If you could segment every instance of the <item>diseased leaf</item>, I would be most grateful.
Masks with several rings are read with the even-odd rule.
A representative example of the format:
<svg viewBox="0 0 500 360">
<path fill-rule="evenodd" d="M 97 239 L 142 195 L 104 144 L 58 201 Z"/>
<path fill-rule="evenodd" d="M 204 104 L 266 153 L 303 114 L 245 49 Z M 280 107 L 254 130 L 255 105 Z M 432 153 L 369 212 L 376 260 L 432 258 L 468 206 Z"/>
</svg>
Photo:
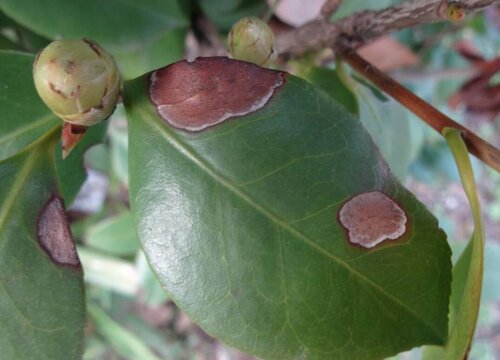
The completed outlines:
<svg viewBox="0 0 500 360">
<path fill-rule="evenodd" d="M 1 135 L 7 150 L 0 146 L 0 241 L 0 340 L 1 358 L 6 360 L 33 359 L 69 360 L 81 358 L 85 317 L 83 276 L 65 214 L 60 185 L 62 180 L 57 172 L 54 154 L 60 131 L 60 121 L 50 114 L 36 94 L 31 76 L 33 56 L 12 52 L 0 52 L 0 99 L 2 110 L 0 117 Z M 79 167 L 82 159 L 76 158 Z"/>
<path fill-rule="evenodd" d="M 467 359 L 470 349 L 478 317 L 482 288 L 484 261 L 484 232 L 478 194 L 467 149 L 459 129 L 444 128 L 443 135 L 446 139 L 456 161 L 464 189 L 470 204 L 474 221 L 474 232 L 471 240 L 453 268 L 453 278 L 449 314 L 449 339 L 444 347 L 429 346 L 424 353 L 424 359 L 429 360 L 437 359 L 450 360 L 458 360 Z"/>
<path fill-rule="evenodd" d="M 57 133 L 53 131 L 42 139 L 14 157 L 0 161 L 0 254 L 0 340 L 1 358 L 6 360 L 33 359 L 69 360 L 81 358 L 85 315 L 83 281 L 82 273 L 64 211 L 62 199 L 58 197 L 58 191 L 53 156 L 53 149 L 57 140 Z"/>
<path fill-rule="evenodd" d="M 446 341 L 448 300 L 450 288 L 450 249 L 435 219 L 392 175 L 360 122 L 336 102 L 304 81 L 289 75 L 222 58 L 212 58 L 171 65 L 185 81 L 176 88 L 181 93 L 192 88 L 202 78 L 205 85 L 169 108 L 166 112 L 160 108 L 165 102 L 151 103 L 152 99 L 176 90 L 168 85 L 168 68 L 151 76 L 157 84 L 150 87 L 149 75 L 125 84 L 124 102 L 129 122 L 129 155 L 131 201 L 139 235 L 150 264 L 172 299 L 209 333 L 234 346 L 267 359 L 377 359 L 423 344 L 442 344 Z M 407 218 L 400 236 L 394 240 L 384 240 L 370 250 L 351 244 L 347 232 L 338 221 L 339 211 L 350 198 L 375 191 L 382 193 L 402 210 Z M 251 88 L 271 75 L 283 79 L 268 99 L 262 89 L 245 93 L 259 105 L 239 112 L 237 117 L 214 123 L 213 109 L 233 110 L 241 105 L 219 95 Z M 199 125 L 214 124 L 195 132 L 172 127 L 179 111 L 184 115 L 194 114 Z M 210 109 L 211 117 L 203 121 L 201 107 Z M 239 74 L 230 81 L 218 81 L 232 73 Z"/>
</svg>

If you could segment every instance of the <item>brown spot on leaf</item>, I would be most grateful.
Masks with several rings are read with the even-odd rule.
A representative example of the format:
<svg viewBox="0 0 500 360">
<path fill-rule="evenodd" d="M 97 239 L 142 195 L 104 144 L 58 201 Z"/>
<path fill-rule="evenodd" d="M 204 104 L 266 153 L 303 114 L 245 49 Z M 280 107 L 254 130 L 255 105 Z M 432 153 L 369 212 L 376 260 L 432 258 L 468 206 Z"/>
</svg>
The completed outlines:
<svg viewBox="0 0 500 360">
<path fill-rule="evenodd" d="M 161 117 L 174 127 L 191 131 L 199 131 L 233 117 L 246 115 L 264 107 L 274 93 L 276 88 L 280 87 L 284 81 L 282 72 L 262 68 L 256 65 L 223 57 L 213 57 L 211 58 L 199 58 L 192 62 L 181 61 L 153 72 L 150 78 L 149 94 L 152 101 Z"/>
<path fill-rule="evenodd" d="M 47 202 L 42 210 L 38 221 L 37 230 L 38 240 L 42 248 L 53 261 L 57 264 L 80 268 L 80 262 L 76 250 L 74 240 L 71 233 L 64 208 L 64 204 L 60 197 L 53 195 Z"/>
<path fill-rule="evenodd" d="M 377 245 L 386 240 L 394 240 L 399 238 L 406 233 L 407 227 L 407 218 L 406 214 L 397 203 L 386 195 L 379 191 L 373 191 L 360 194 L 354 197 L 345 203 L 340 210 L 339 215 L 339 222 L 347 229 L 349 241 L 354 244 L 359 245 L 365 248 L 372 248 Z"/>
</svg>

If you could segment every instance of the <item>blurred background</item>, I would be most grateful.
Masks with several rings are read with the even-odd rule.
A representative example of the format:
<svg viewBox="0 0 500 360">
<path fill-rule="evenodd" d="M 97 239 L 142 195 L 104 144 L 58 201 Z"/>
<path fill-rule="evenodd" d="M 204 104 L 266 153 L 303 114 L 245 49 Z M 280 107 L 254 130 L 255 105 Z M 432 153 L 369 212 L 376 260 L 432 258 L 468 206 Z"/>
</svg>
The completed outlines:
<svg viewBox="0 0 500 360">
<path fill-rule="evenodd" d="M 105 142 L 88 150 L 85 159 L 88 179 L 70 210 L 71 222 L 85 274 L 89 314 L 84 360 L 120 359 L 219 360 L 241 360 L 254 358 L 227 347 L 203 332 L 169 299 L 150 270 L 136 234 L 129 206 L 128 191 L 128 154 L 127 125 L 123 109 L 119 107 L 109 122 L 108 135 Z M 365 58 L 393 76 L 436 107 L 498 147 L 500 142 L 500 7 L 492 7 L 459 23 L 443 23 L 423 26 L 379 38 L 359 51 Z M 439 220 L 440 226 L 446 231 L 456 259 L 473 232 L 473 225 L 469 205 L 462 189 L 452 156 L 442 138 L 396 103 L 358 79 L 354 81 L 358 96 L 361 119 L 378 145 L 393 171 Z M 126 53 L 119 55 L 121 68 L 130 78 L 183 57 L 204 54 L 223 53 L 225 30 L 241 16 L 254 15 L 268 19 L 276 31 L 299 25 L 316 16 L 323 1 L 245 1 L 238 1 L 225 16 L 217 16 L 217 6 L 210 7 L 202 0 L 192 15 L 197 31 L 170 30 L 163 41 L 171 47 L 168 56 L 153 51 L 140 54 Z M 500 360 L 500 175 L 473 158 L 482 205 L 487 240 L 484 285 L 479 323 L 471 354 L 471 360 Z M 25 28 L 0 12 L 0 47 L 35 52 L 49 42 L 46 38 Z M 372 1 L 345 1 L 334 17 L 338 18 L 368 7 L 382 8 L 398 1 Z M 293 63 L 281 63 L 283 67 L 300 75 L 300 67 Z M 393 359 L 418 359 L 418 349 Z M 327 67 L 334 68 L 326 52 L 323 63 Z"/>
</svg>

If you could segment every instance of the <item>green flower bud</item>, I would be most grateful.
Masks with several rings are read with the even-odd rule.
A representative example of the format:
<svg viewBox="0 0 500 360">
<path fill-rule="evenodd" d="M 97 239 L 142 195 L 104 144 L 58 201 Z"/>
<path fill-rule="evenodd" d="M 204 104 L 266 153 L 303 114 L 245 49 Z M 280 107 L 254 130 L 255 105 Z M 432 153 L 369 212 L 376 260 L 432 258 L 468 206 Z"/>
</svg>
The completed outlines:
<svg viewBox="0 0 500 360">
<path fill-rule="evenodd" d="M 276 54 L 274 50 L 274 34 L 268 25 L 261 20 L 255 17 L 248 17 L 240 20 L 234 24 L 228 36 L 228 47 L 232 58 L 254 63 L 261 66 L 266 66 L 272 63 L 276 58 Z"/>
<path fill-rule="evenodd" d="M 54 41 L 40 52 L 34 62 L 33 71 L 35 86 L 41 98 L 54 113 L 65 121 L 79 126 L 91 126 L 109 117 L 115 109 L 120 89 L 120 77 L 115 63 L 112 57 L 97 44 L 87 39 L 70 39 Z"/>
</svg>

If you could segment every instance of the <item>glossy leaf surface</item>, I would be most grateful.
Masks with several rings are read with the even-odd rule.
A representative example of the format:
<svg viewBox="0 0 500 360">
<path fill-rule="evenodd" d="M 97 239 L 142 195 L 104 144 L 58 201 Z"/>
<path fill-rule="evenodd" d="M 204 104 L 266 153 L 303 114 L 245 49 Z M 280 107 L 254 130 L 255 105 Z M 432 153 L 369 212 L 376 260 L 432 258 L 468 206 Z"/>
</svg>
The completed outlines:
<svg viewBox="0 0 500 360">
<path fill-rule="evenodd" d="M 430 213 L 392 175 L 360 122 L 341 105 L 306 82 L 288 74 L 264 108 L 197 132 L 178 130 L 159 117 L 148 95 L 149 81 L 147 76 L 126 84 L 124 101 L 129 122 L 131 202 L 140 238 L 151 265 L 170 296 L 207 331 L 234 346 L 267 359 L 371 359 L 385 357 L 424 343 L 442 344 L 446 340 L 448 303 L 450 283 L 450 251 L 443 233 Z M 339 210 L 350 197 L 375 190 L 385 193 L 404 210 L 408 218 L 404 236 L 395 242 L 387 241 L 371 250 L 351 245 L 337 218 Z M 223 73 L 211 74 L 218 80 L 239 66 L 236 62 L 217 58 L 188 75 L 185 84 L 191 84 L 224 62 Z M 259 78 L 259 70 L 252 68 L 253 78 L 241 72 L 232 83 L 235 91 L 242 88 L 241 79 Z M 221 82 L 206 80 L 214 93 Z M 187 100 L 196 103 L 196 93 Z"/>
</svg>

